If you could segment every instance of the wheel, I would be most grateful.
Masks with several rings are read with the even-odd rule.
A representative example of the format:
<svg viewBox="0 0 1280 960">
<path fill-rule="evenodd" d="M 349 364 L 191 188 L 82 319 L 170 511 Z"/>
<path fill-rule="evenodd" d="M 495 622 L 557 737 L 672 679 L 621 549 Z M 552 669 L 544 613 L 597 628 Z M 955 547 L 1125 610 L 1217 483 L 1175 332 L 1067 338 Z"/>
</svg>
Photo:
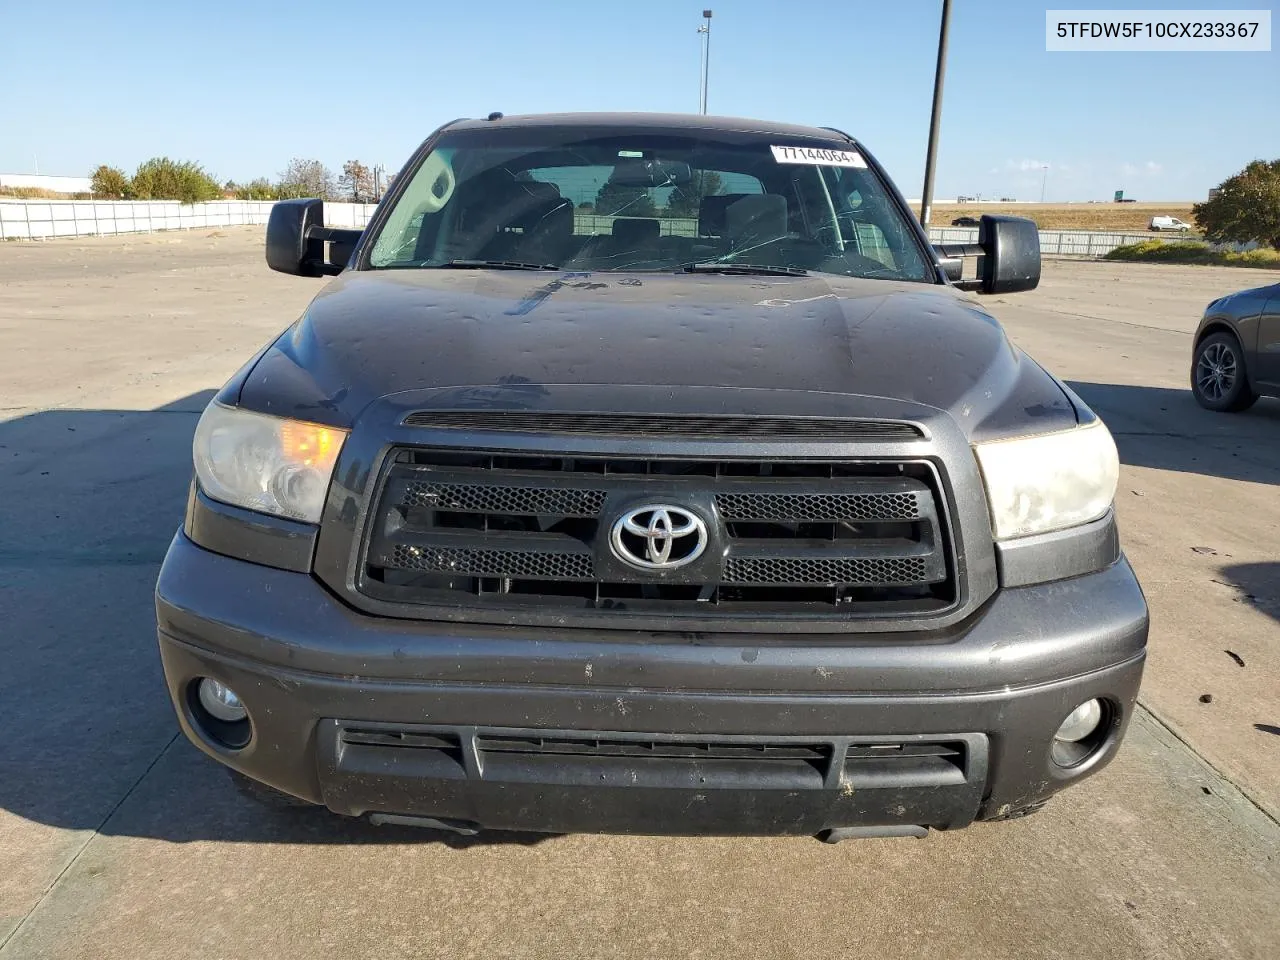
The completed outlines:
<svg viewBox="0 0 1280 960">
<path fill-rule="evenodd" d="M 1226 332 L 1218 332 L 1207 337 L 1198 345 L 1193 358 L 1191 374 L 1191 388 L 1197 402 L 1207 409 L 1219 412 L 1236 412 L 1246 409 L 1256 401 L 1257 397 L 1248 384 L 1242 348 L 1234 335 Z"/>
<path fill-rule="evenodd" d="M 263 806 L 276 810 L 294 810 L 316 807 L 311 802 L 286 794 L 230 768 L 224 768 L 240 794 Z"/>
</svg>

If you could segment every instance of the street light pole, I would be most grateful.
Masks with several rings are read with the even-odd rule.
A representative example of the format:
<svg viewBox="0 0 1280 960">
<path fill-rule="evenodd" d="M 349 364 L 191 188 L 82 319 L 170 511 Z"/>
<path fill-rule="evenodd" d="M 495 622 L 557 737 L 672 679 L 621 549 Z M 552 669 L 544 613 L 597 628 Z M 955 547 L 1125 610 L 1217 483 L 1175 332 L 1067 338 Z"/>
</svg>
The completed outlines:
<svg viewBox="0 0 1280 960">
<path fill-rule="evenodd" d="M 1047 177 L 1049 167 L 1046 163 L 1043 167 L 1042 190 L 1040 202 L 1044 203 L 1046 199 Z"/>
<path fill-rule="evenodd" d="M 698 28 L 698 32 L 703 35 L 701 67 L 700 113 L 706 115 L 707 109 L 709 66 L 709 51 L 711 27 L 711 22 L 713 11 L 705 8 L 702 12 L 705 23 Z"/>
<path fill-rule="evenodd" d="M 921 204 L 921 223 L 927 229 L 930 221 L 933 196 L 935 168 L 947 49 L 950 9 L 950 0 L 943 0 L 930 128 L 928 142 L 925 174 Z"/>
</svg>

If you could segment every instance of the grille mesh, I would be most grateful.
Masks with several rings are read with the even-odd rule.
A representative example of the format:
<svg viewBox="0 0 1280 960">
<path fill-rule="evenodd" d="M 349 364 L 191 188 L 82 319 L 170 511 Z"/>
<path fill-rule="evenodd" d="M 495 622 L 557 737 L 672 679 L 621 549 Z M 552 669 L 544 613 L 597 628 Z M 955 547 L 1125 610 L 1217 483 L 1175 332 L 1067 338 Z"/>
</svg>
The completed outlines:
<svg viewBox="0 0 1280 960">
<path fill-rule="evenodd" d="M 802 584 L 857 584 L 874 585 L 923 583 L 927 575 L 926 562 L 918 557 L 864 558 L 834 557 L 744 557 L 727 559 L 725 569 L 725 582 L 743 584 L 797 585 Z"/>
<path fill-rule="evenodd" d="M 411 507 L 424 506 L 447 511 L 521 515 L 554 515 L 580 517 L 593 517 L 598 515 L 604 503 L 605 492 L 597 490 L 468 484 L 437 483 L 426 481 L 413 481 L 407 484 L 402 505 Z"/>
<path fill-rule="evenodd" d="M 816 494 L 720 494 L 716 496 L 717 507 L 723 518 L 732 521 L 825 521 L 916 520 L 922 516 L 916 492 L 893 492 L 889 493 Z"/>
<path fill-rule="evenodd" d="M 593 574 L 593 562 L 590 554 L 580 553 L 503 550 L 471 548 L 411 547 L 399 543 L 392 551 L 391 565 L 400 569 L 446 573 L 470 576 L 513 577 L 539 579 L 590 580 Z"/>
</svg>

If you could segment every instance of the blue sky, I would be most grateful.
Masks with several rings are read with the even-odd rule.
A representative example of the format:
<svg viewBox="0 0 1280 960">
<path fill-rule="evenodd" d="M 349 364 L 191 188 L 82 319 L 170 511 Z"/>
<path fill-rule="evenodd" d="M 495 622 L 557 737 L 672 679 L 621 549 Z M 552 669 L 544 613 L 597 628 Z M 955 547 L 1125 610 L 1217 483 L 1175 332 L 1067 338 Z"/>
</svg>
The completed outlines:
<svg viewBox="0 0 1280 960">
<path fill-rule="evenodd" d="M 278 175 L 292 156 L 316 157 L 336 170 L 351 157 L 397 169 L 432 128 L 456 116 L 568 110 L 698 110 L 700 0 L 557 0 L 473 3 L 381 2 L 218 3 L 65 0 L 54 7 L 20 1 L 6 5 L 0 49 L 0 173 L 33 172 L 82 176 L 101 161 L 127 169 L 155 154 L 199 161 L 221 179 Z M 1143 200 L 1201 199 L 1209 188 L 1256 157 L 1280 158 L 1280 53 L 1047 53 L 1044 48 L 1045 5 L 1016 0 L 956 0 L 940 147 L 937 197 L 962 193 L 1038 199 L 1045 165 L 1049 200 L 1106 199 L 1116 188 Z M 919 197 L 928 124 L 940 0 L 792 0 L 707 0 L 714 9 L 709 112 L 839 126 L 862 140 L 884 163 L 907 196 Z M 1222 7 L 1267 9 L 1256 0 L 1237 0 Z M 1159 8 L 1211 6 L 1163 0 Z"/>
</svg>

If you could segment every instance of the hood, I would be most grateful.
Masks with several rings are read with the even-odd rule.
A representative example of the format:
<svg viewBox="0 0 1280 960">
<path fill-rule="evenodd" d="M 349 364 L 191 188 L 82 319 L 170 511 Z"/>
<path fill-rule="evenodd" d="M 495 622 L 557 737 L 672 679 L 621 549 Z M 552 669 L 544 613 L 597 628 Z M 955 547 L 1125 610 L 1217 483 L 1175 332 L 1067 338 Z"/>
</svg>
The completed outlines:
<svg viewBox="0 0 1280 960">
<path fill-rule="evenodd" d="M 317 295 L 304 316 L 266 351 L 245 377 L 238 402 L 251 409 L 346 427 L 374 400 L 400 394 L 427 407 L 611 410 L 625 397 L 627 412 L 644 412 L 646 395 L 666 411 L 768 413 L 772 398 L 789 397 L 775 412 L 856 415 L 858 397 L 887 399 L 945 412 L 971 437 L 1054 430 L 1075 423 L 1075 410 L 1057 382 L 1011 344 L 993 317 L 950 287 L 818 275 L 774 278 L 733 275 L 557 273 L 420 269 L 348 272 Z"/>
</svg>

